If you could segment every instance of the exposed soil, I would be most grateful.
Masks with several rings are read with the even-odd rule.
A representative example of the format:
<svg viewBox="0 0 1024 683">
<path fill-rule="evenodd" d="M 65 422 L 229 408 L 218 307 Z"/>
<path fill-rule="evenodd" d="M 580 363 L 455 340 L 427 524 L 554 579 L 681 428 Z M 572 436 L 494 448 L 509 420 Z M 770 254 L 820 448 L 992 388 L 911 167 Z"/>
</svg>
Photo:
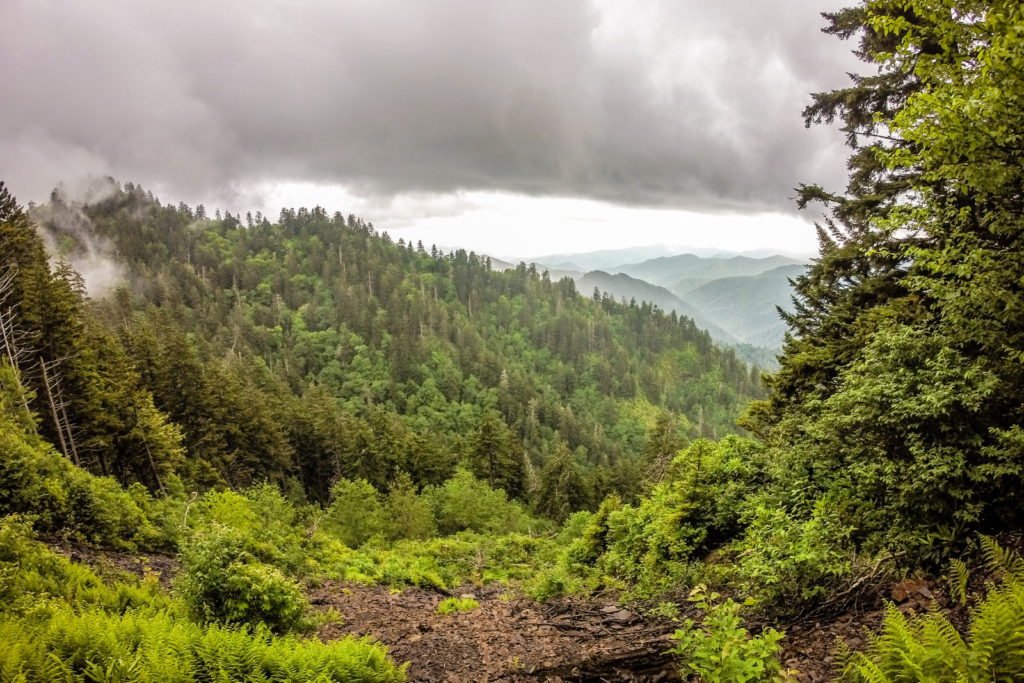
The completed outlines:
<svg viewBox="0 0 1024 683">
<path fill-rule="evenodd" d="M 394 595 L 385 587 L 330 583 L 315 590 L 310 597 L 319 610 L 333 608 L 342 615 L 343 623 L 325 625 L 318 635 L 326 641 L 348 635 L 369 635 L 386 645 L 395 662 L 409 662 L 409 681 L 428 683 L 530 683 L 552 681 L 631 681 L 637 683 L 679 681 L 678 664 L 663 653 L 673 645 L 669 638 L 679 624 L 663 617 L 641 617 L 642 608 L 621 608 L 611 595 L 590 600 L 564 599 L 541 605 L 525 598 L 503 599 L 501 587 L 455 590 L 454 595 L 472 594 L 481 605 L 473 611 L 440 616 L 435 609 L 446 596 L 412 587 Z M 798 670 L 795 678 L 803 683 L 816 683 L 833 679 L 836 638 L 843 638 L 853 650 L 864 646 L 866 628 L 878 629 L 884 616 L 883 600 L 895 600 L 904 612 L 924 610 L 933 599 L 949 604 L 943 590 L 933 582 L 920 580 L 870 587 L 848 603 L 777 627 L 787 633 L 782 660 L 786 668 Z M 956 623 L 966 609 L 943 608 Z M 755 634 L 761 627 L 753 623 L 748 626 Z M 699 613 L 680 616 L 699 619 Z"/>
<path fill-rule="evenodd" d="M 612 682 L 659 683 L 680 680 L 678 663 L 665 653 L 673 644 L 670 638 L 680 623 L 664 617 L 644 616 L 655 604 L 618 605 L 614 594 L 599 595 L 590 599 L 566 598 L 542 604 L 506 593 L 502 586 L 466 587 L 450 592 L 408 588 L 397 594 L 382 586 L 329 582 L 309 592 L 311 604 L 320 611 L 337 610 L 343 621 L 324 625 L 317 634 L 324 642 L 349 635 L 368 635 L 388 646 L 390 655 L 398 663 L 409 662 L 408 681 L 419 683 L 471 683 Z M 865 629 L 879 630 L 886 602 L 892 602 L 906 614 L 937 608 L 962 632 L 969 622 L 969 608 L 952 602 L 945 582 L 915 577 L 898 583 L 891 580 L 861 587 L 851 595 L 829 601 L 808 614 L 773 626 L 786 633 L 781 660 L 786 668 L 800 672 L 794 676 L 801 683 L 832 681 L 837 640 L 841 638 L 854 651 L 865 646 Z M 155 554 L 136 555 L 78 545 L 50 543 L 52 550 L 94 568 L 101 577 L 127 572 L 141 577 L 155 572 L 166 589 L 180 568 L 174 556 Z M 472 611 L 441 615 L 436 612 L 439 602 L 449 596 L 472 595 L 480 604 Z M 985 581 L 993 579 L 979 566 L 972 571 L 969 593 L 983 595 Z M 679 595 L 674 601 L 691 609 L 678 618 L 700 620 L 700 614 Z M 768 624 L 750 623 L 746 627 L 756 634 Z"/>
<path fill-rule="evenodd" d="M 562 599 L 542 605 L 527 599 L 502 599 L 502 586 L 454 591 L 455 595 L 473 595 L 481 605 L 472 611 L 439 616 L 435 611 L 444 594 L 411 588 L 392 595 L 387 588 L 331 583 L 313 592 L 312 602 L 323 610 L 332 607 L 342 614 L 345 623 L 325 625 L 319 636 L 326 641 L 349 634 L 370 635 L 387 645 L 396 662 L 410 662 L 409 681 L 465 683 L 557 681 L 679 681 L 679 676 L 670 660 L 661 654 L 670 646 L 666 640 L 676 626 L 668 619 L 641 619 L 636 613 L 618 606 L 611 597 L 604 600 Z"/>
<path fill-rule="evenodd" d="M 172 580 L 179 570 L 179 563 L 174 556 L 156 553 L 132 554 L 118 551 L 93 548 L 82 544 L 47 542 L 51 550 L 76 562 L 90 566 L 102 579 L 118 572 L 127 573 L 143 578 L 148 574 L 157 576 L 160 583 L 165 589 L 170 589 Z"/>
</svg>

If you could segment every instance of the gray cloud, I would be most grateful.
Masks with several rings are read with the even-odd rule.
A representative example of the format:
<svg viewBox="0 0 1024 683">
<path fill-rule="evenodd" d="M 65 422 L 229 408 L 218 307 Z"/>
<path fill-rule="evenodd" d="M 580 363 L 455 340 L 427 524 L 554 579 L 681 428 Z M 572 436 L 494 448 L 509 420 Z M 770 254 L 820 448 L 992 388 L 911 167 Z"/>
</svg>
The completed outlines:
<svg viewBox="0 0 1024 683">
<path fill-rule="evenodd" d="M 344 184 L 370 196 L 479 190 L 585 197 L 629 204 L 735 210 L 790 209 L 791 187 L 806 180 L 840 184 L 843 176 L 841 137 L 833 131 L 805 130 L 798 116 L 810 92 L 840 85 L 855 66 L 848 47 L 820 33 L 822 3 L 814 0 L 651 0 L 644 2 L 589 0 L 351 0 L 130 2 L 126 0 L 61 3 L 9 0 L 0 9 L 6 36 L 0 47 L 0 173 L 18 192 L 39 197 L 60 181 L 93 172 L 139 181 L 168 198 L 202 200 L 244 195 L 264 181 L 291 180 Z"/>
</svg>

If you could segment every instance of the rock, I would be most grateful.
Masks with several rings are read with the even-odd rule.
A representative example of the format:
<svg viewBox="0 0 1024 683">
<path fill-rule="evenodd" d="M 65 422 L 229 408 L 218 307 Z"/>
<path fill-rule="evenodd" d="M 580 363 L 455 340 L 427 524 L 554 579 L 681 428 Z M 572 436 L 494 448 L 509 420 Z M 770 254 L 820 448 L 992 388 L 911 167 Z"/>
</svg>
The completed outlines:
<svg viewBox="0 0 1024 683">
<path fill-rule="evenodd" d="M 916 592 L 920 592 L 921 589 L 928 590 L 920 580 L 908 579 L 895 586 L 892 591 L 891 596 L 894 601 L 898 603 L 907 600 L 910 595 Z M 932 597 L 929 590 L 927 597 Z"/>
<path fill-rule="evenodd" d="M 632 613 L 627 610 L 619 610 L 614 613 L 606 615 L 606 621 L 625 622 L 629 621 L 632 617 Z"/>
<path fill-rule="evenodd" d="M 464 600 L 475 600 L 476 598 L 474 594 L 466 593 L 461 595 L 460 594 L 460 598 Z"/>
</svg>

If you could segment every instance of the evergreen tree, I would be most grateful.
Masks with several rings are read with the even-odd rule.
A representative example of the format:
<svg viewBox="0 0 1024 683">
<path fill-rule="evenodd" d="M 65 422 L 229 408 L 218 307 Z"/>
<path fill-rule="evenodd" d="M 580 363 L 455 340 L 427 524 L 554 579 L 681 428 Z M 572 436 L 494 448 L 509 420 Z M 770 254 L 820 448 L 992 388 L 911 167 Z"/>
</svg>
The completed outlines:
<svg viewBox="0 0 1024 683">
<path fill-rule="evenodd" d="M 572 455 L 564 441 L 560 441 L 540 476 L 541 484 L 537 499 L 537 509 L 546 516 L 559 522 L 563 522 L 574 512 L 588 507 L 590 503 L 584 481 L 573 460 Z"/>
</svg>

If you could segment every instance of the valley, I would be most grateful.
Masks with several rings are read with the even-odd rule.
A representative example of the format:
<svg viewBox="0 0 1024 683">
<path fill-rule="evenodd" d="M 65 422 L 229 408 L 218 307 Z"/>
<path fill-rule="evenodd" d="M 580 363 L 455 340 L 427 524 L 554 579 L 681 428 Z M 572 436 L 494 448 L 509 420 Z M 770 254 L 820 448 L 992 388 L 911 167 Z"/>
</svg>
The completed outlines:
<svg viewBox="0 0 1024 683">
<path fill-rule="evenodd" d="M 551 278 L 571 277 L 580 292 L 589 293 L 595 289 L 614 298 L 648 303 L 693 320 L 699 329 L 706 330 L 717 343 L 732 348 L 748 362 L 769 370 L 777 369 L 776 355 L 780 353 L 787 326 L 777 308 L 792 314 L 794 291 L 791 282 L 806 272 L 810 259 L 801 260 L 779 254 L 755 257 L 717 253 L 702 257 L 691 253 L 661 256 L 635 263 L 626 263 L 626 259 L 673 250 L 662 245 L 642 248 L 603 251 L 585 254 L 563 254 L 520 261 L 535 265 L 539 270 L 548 269 Z M 496 270 L 514 269 L 512 262 L 492 258 L 491 263 Z M 602 267 L 587 272 L 579 263 Z"/>
<path fill-rule="evenodd" d="M 460 2 L 203 4 L 15 3 L 4 9 L 0 179 L 0 683 L 1020 683 L 1024 661 L 1024 4 L 992 0 L 865 0 L 839 10 L 787 3 Z"/>
</svg>

